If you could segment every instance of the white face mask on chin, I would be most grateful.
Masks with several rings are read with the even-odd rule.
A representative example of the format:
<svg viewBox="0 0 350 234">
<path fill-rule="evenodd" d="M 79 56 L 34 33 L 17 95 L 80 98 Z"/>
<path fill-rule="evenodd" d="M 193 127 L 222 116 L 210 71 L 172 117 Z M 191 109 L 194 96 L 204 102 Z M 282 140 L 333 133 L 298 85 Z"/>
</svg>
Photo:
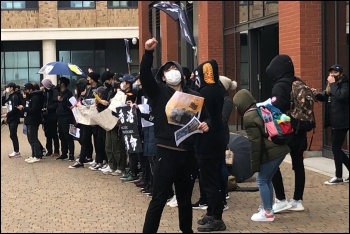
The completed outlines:
<svg viewBox="0 0 350 234">
<path fill-rule="evenodd" d="M 171 70 L 167 72 L 164 75 L 166 79 L 166 83 L 172 86 L 174 86 L 178 85 L 181 81 L 181 76 L 182 78 L 180 71 L 178 70 Z"/>
<path fill-rule="evenodd" d="M 6 88 L 6 92 L 9 93 L 10 92 L 10 88 L 8 88 L 10 87 Z"/>
</svg>

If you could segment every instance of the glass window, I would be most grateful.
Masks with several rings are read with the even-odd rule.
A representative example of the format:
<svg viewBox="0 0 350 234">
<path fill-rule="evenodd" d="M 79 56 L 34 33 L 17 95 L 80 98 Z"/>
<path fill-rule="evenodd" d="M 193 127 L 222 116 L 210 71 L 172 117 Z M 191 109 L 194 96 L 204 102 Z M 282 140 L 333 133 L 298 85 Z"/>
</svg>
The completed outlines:
<svg viewBox="0 0 350 234">
<path fill-rule="evenodd" d="M 249 4 L 249 20 L 258 18 L 263 17 L 263 2 L 265 1 L 253 1 L 253 4 Z"/>
<path fill-rule="evenodd" d="M 138 6 L 138 1 L 107 1 L 108 7 L 109 8 L 137 8 Z"/>
<path fill-rule="evenodd" d="M 240 33 L 240 60 L 241 64 L 240 71 L 240 77 L 241 89 L 248 89 L 249 91 L 249 60 L 248 41 L 248 32 L 246 31 Z"/>
<path fill-rule="evenodd" d="M 59 51 L 59 60 L 62 62 L 70 62 L 71 60 L 70 51 Z"/>
<path fill-rule="evenodd" d="M 92 66 L 90 65 L 94 64 L 94 53 L 95 52 L 86 50 L 87 51 L 72 51 L 71 55 L 72 61 L 71 61 L 72 63 L 77 65 L 78 66 Z"/>
<path fill-rule="evenodd" d="M 96 50 L 95 53 L 95 57 L 94 55 L 95 61 L 95 65 L 98 66 L 104 66 L 105 62 L 105 51 L 103 50 Z"/>
<path fill-rule="evenodd" d="M 8 83 L 13 82 L 21 86 L 28 82 L 40 82 L 41 75 L 36 73 L 40 70 L 40 51 L 16 51 L 14 52 L 2 52 L 2 56 L 1 69 L 2 69 L 1 78 L 2 84 L 7 84 Z M 1 87 L 3 90 L 3 85 Z"/>
<path fill-rule="evenodd" d="M 38 9 L 38 1 L 1 1 L 1 10 L 7 10 L 30 9 Z"/>
<path fill-rule="evenodd" d="M 57 1 L 57 5 L 58 9 L 66 9 L 83 8 L 95 8 L 95 1 Z"/>
</svg>

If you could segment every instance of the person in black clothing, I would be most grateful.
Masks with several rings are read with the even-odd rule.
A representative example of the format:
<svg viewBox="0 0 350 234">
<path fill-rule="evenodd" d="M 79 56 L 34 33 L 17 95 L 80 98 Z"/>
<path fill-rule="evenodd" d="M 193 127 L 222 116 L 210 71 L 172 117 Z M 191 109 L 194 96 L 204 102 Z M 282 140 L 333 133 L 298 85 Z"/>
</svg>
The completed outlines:
<svg viewBox="0 0 350 234">
<path fill-rule="evenodd" d="M 193 175 L 195 158 L 193 152 L 193 142 L 188 138 L 177 147 L 174 137 L 174 132 L 181 128 L 181 126 L 168 124 L 165 108 L 172 95 L 177 91 L 199 96 L 200 94 L 185 87 L 181 65 L 174 61 L 166 62 L 159 70 L 157 76 L 158 83 L 152 75 L 151 69 L 153 62 L 153 53 L 158 41 L 154 38 L 145 41 L 145 51 L 140 66 L 140 80 L 145 94 L 149 99 L 149 103 L 154 115 L 155 140 L 157 147 L 157 158 L 154 171 L 153 184 L 153 195 L 147 211 L 143 227 L 143 233 L 156 233 L 159 227 L 160 219 L 170 191 L 173 184 L 175 185 L 176 198 L 178 202 L 179 220 L 180 230 L 185 233 L 193 233 L 192 226 L 192 219 L 193 217 L 191 203 L 191 199 L 194 182 Z M 201 120 L 205 120 L 198 125 L 198 129 L 207 132 L 209 129 L 211 119 L 204 107 L 201 114 Z"/>
<path fill-rule="evenodd" d="M 6 117 L 6 121 L 9 127 L 10 135 L 11 140 L 12 140 L 14 151 L 7 155 L 11 158 L 20 157 L 21 155 L 19 149 L 19 144 L 17 134 L 17 130 L 20 120 L 20 110 L 16 107 L 20 105 L 21 105 L 20 98 L 18 92 L 15 91 L 16 87 L 16 83 L 10 83 L 6 85 L 6 92 L 10 94 L 8 98 L 4 103 L 6 102 L 8 104 L 7 109 L 7 113 L 4 114 L 3 117 Z"/>
<path fill-rule="evenodd" d="M 280 169 L 278 169 L 273 178 L 272 181 L 276 196 L 274 205 L 273 206 L 274 213 L 278 213 L 284 210 L 301 211 L 305 210 L 302 204 L 305 182 L 305 171 L 303 159 L 303 154 L 307 147 L 307 132 L 298 130 L 298 132 L 294 134 L 288 145 L 291 151 L 290 154 L 292 161 L 292 166 L 295 176 L 295 185 L 293 198 L 289 201 L 286 199 L 283 181 Z M 292 59 L 287 55 L 282 54 L 275 56 L 266 69 L 266 72 L 273 81 L 273 86 L 271 94 L 271 104 L 280 109 L 282 113 L 286 113 L 290 108 L 290 95 L 292 88 L 292 84 L 296 79 Z"/>
<path fill-rule="evenodd" d="M 56 111 L 58 104 L 57 97 L 59 92 L 52 83 L 50 78 L 44 78 L 41 83 L 44 87 L 44 103 L 42 111 L 43 122 L 43 126 L 46 139 L 46 148 L 47 152 L 46 152 L 45 156 L 59 156 L 59 140 L 57 130 L 57 118 Z M 54 144 L 54 151 L 53 148 L 52 141 Z"/>
<path fill-rule="evenodd" d="M 341 184 L 344 182 L 349 182 L 349 174 L 347 178 L 343 179 L 343 170 L 342 165 L 344 164 L 349 172 L 349 158 L 342 149 L 343 144 L 349 129 L 349 79 L 343 72 L 343 68 L 339 64 L 335 64 L 329 68 L 329 74 L 327 78 L 327 87 L 323 92 L 319 93 L 314 89 L 311 90 L 315 93 L 315 97 L 318 101 L 325 102 L 325 121 L 324 128 L 331 127 L 331 138 L 332 150 L 334 158 L 335 168 L 335 176 L 323 184 L 330 185 Z"/>
<path fill-rule="evenodd" d="M 74 156 L 75 146 L 74 142 L 73 137 L 69 132 L 70 125 L 74 123 L 74 117 L 71 109 L 70 108 L 72 105 L 69 100 L 73 95 L 71 91 L 67 88 L 70 82 L 69 78 L 64 77 L 60 77 L 59 80 L 60 87 L 60 91 L 57 98 L 58 102 L 57 110 L 56 108 L 57 120 L 58 126 L 59 138 L 61 142 L 61 156 L 57 158 L 63 160 L 68 158 L 70 161 L 74 161 Z"/>
<path fill-rule="evenodd" d="M 201 232 L 218 231 L 226 230 L 226 226 L 222 219 L 222 216 L 224 205 L 220 190 L 222 162 L 224 157 L 226 148 L 228 143 L 228 140 L 225 134 L 225 128 L 222 119 L 222 112 L 224 97 L 221 87 L 219 85 L 219 77 L 218 64 L 214 59 L 201 64 L 194 70 L 195 78 L 195 84 L 198 91 L 204 99 L 204 103 L 207 108 L 212 120 L 212 128 L 206 133 L 200 135 L 195 147 L 195 151 L 198 164 L 201 184 L 207 196 L 208 206 L 206 215 L 197 222 L 200 226 L 196 229 Z"/>
<path fill-rule="evenodd" d="M 32 82 L 33 86 L 33 92 L 37 93 L 38 95 L 39 93 L 40 99 L 40 103 L 42 109 L 44 104 L 45 99 L 44 92 L 43 93 L 44 87 L 45 86 L 39 86 L 39 84 L 35 82 Z M 46 149 L 45 149 L 39 139 L 40 145 L 40 151 L 42 152 L 42 156 L 44 156 L 46 153 Z M 43 128 L 43 119 L 41 115 L 41 118 L 40 125 L 41 123 Z"/>
<path fill-rule="evenodd" d="M 42 92 L 33 91 L 34 89 L 33 84 L 27 82 L 24 86 L 24 91 L 27 98 L 25 106 L 21 105 L 17 107 L 19 110 L 24 110 L 24 124 L 27 128 L 27 138 L 32 150 L 32 157 L 28 158 L 26 163 L 32 163 L 39 162 L 42 157 L 42 153 L 40 150 L 40 142 L 38 138 L 38 129 L 41 122 L 42 97 Z"/>
</svg>

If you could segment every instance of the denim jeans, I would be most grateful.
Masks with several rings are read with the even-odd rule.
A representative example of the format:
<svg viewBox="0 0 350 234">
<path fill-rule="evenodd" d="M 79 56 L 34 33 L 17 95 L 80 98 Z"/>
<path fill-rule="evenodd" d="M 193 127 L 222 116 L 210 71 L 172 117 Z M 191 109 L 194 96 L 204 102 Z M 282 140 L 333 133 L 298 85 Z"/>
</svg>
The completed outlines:
<svg viewBox="0 0 350 234">
<path fill-rule="evenodd" d="M 270 210 L 272 209 L 273 201 L 273 194 L 274 192 L 272 182 L 272 178 L 277 170 L 284 159 L 286 155 L 282 155 L 282 156 L 268 162 L 264 163 L 260 165 L 260 170 L 257 177 L 257 182 L 259 189 L 260 196 L 262 203 L 263 206 L 265 210 Z"/>
</svg>

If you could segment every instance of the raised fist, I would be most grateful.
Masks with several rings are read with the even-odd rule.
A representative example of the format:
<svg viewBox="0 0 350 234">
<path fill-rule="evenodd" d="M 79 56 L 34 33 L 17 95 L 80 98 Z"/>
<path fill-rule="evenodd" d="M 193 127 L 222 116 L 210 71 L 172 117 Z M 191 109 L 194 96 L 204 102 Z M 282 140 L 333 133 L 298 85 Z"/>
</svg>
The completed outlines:
<svg viewBox="0 0 350 234">
<path fill-rule="evenodd" d="M 158 42 L 154 37 L 150 39 L 148 39 L 145 43 L 145 49 L 148 50 L 154 50 L 158 43 Z"/>
</svg>

